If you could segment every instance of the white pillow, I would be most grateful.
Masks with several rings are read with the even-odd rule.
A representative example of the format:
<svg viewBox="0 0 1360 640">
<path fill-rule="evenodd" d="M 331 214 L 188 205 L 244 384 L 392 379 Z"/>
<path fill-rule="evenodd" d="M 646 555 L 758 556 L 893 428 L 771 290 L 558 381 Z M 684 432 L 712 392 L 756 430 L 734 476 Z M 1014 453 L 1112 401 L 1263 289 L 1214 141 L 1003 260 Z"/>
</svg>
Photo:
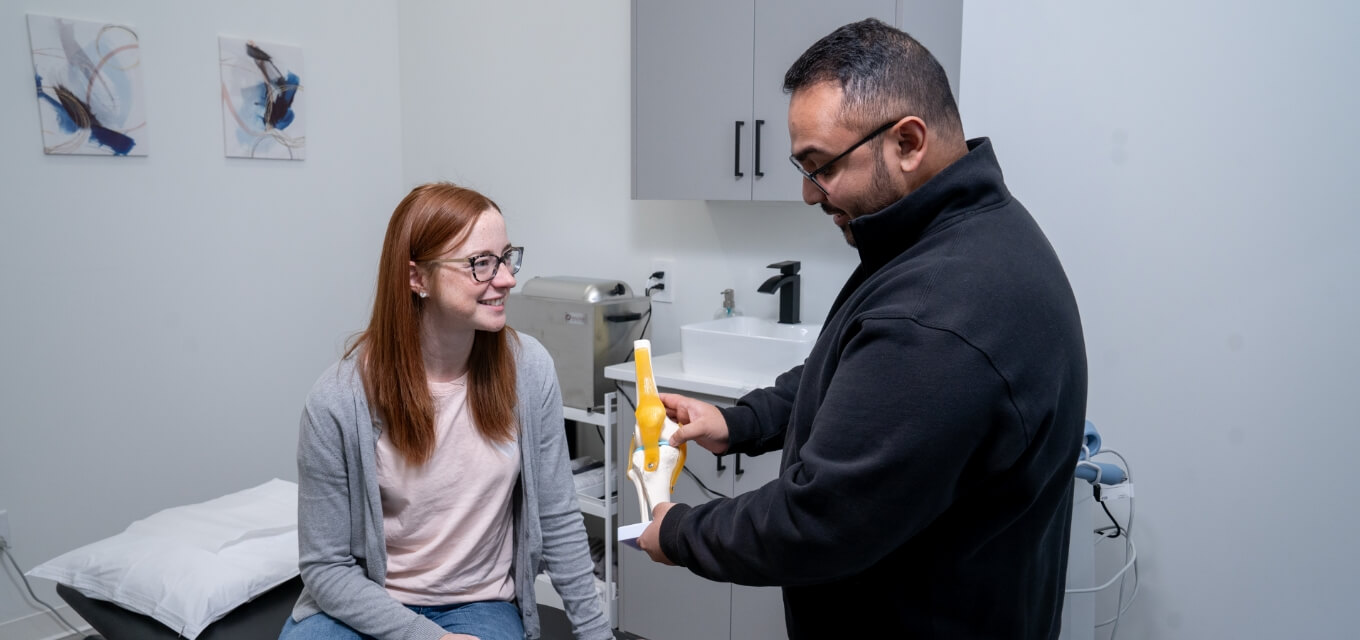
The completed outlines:
<svg viewBox="0 0 1360 640">
<path fill-rule="evenodd" d="M 297 484 L 276 479 L 257 487 L 198 504 L 167 509 L 130 525 L 124 532 L 64 554 L 30 570 L 26 575 L 49 579 L 71 587 L 88 597 L 113 602 L 127 609 L 152 617 L 189 640 L 194 640 L 204 628 L 246 602 L 299 574 L 296 522 Z"/>
</svg>

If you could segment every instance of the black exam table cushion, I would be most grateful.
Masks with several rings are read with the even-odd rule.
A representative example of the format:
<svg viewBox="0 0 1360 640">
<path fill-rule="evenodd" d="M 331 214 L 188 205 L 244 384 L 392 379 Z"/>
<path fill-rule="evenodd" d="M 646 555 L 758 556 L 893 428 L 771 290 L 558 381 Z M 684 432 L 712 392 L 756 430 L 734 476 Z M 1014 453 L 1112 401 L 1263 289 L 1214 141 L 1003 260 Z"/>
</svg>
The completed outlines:
<svg viewBox="0 0 1360 640">
<path fill-rule="evenodd" d="M 238 607 L 205 628 L 197 640 L 257 640 L 276 639 L 299 596 L 302 588 L 301 577 L 295 577 Z M 87 597 L 67 585 L 57 584 L 57 594 L 65 601 L 106 640 L 175 640 L 182 638 L 179 634 L 152 618 L 123 608 L 117 604 Z"/>
</svg>

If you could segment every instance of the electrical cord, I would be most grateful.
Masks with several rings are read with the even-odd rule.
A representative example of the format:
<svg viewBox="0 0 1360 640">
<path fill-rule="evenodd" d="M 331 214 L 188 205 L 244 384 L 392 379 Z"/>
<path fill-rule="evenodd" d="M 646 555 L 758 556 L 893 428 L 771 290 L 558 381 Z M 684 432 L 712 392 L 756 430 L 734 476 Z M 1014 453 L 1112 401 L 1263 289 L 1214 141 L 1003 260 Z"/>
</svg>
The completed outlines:
<svg viewBox="0 0 1360 640">
<path fill-rule="evenodd" d="M 1110 640 L 1114 639 L 1117 632 L 1117 623 L 1122 616 L 1131 606 L 1138 592 L 1139 583 L 1138 578 L 1137 566 L 1135 565 L 1132 570 L 1133 576 L 1133 589 L 1129 599 L 1119 611 L 1114 616 L 1107 620 L 1096 624 L 1094 628 L 1099 628 L 1115 624 L 1111 634 Z M 1123 586 L 1121 584 L 1121 600 Z"/>
<path fill-rule="evenodd" d="M 1132 541 L 1125 538 L 1127 544 L 1132 550 L 1132 556 L 1121 569 L 1114 574 L 1109 580 L 1100 586 L 1085 588 L 1067 589 L 1066 593 L 1072 594 L 1093 593 L 1105 590 L 1120 580 L 1136 561 L 1136 547 L 1133 546 Z"/>
<path fill-rule="evenodd" d="M 1139 592 L 1139 579 L 1137 565 L 1137 552 L 1131 536 L 1133 528 L 1135 512 L 1135 498 L 1130 495 L 1127 523 L 1122 526 L 1101 498 L 1100 481 L 1102 470 L 1098 465 L 1082 460 L 1077 465 L 1086 464 L 1095 467 L 1097 481 L 1093 486 L 1093 495 L 1111 521 L 1112 525 L 1095 529 L 1094 533 L 1100 536 L 1101 541 L 1123 537 L 1125 544 L 1125 564 L 1104 584 L 1092 588 L 1066 589 L 1066 593 L 1095 593 L 1109 588 L 1117 581 L 1119 585 L 1114 615 L 1109 619 L 1093 625 L 1097 629 L 1112 625 L 1108 640 L 1115 640 L 1122 615 L 1130 608 Z M 1093 454 L 1085 456 L 1089 459 L 1102 454 L 1109 454 L 1118 458 L 1121 464 L 1125 482 L 1132 483 L 1132 472 L 1126 458 L 1114 449 L 1102 449 Z M 1127 603 L 1124 598 L 1130 571 L 1133 583 Z M 1113 529 L 1114 533 L 1109 533 Z"/>
<path fill-rule="evenodd" d="M 1121 453 L 1113 449 L 1102 449 L 1093 455 L 1109 454 L 1114 456 L 1119 459 L 1124 470 L 1127 482 L 1132 483 L 1132 473 L 1131 466 Z M 1131 497 L 1128 522 L 1124 527 L 1126 531 L 1131 531 L 1134 523 L 1134 509 L 1133 511 L 1134 502 Z"/>
<path fill-rule="evenodd" d="M 1110 538 L 1119 538 L 1123 533 L 1122 528 L 1100 496 L 1100 485 L 1093 485 L 1094 497 L 1110 520 L 1113 526 L 1113 533 L 1106 533 L 1110 527 L 1103 527 L 1095 530 L 1095 533 Z"/>
<path fill-rule="evenodd" d="M 650 298 L 652 292 L 656 290 L 664 290 L 665 288 L 664 283 L 654 282 L 664 277 L 664 271 L 655 271 L 648 277 L 648 285 L 644 290 L 644 295 Z"/>
<path fill-rule="evenodd" d="M 644 314 L 643 322 L 641 331 L 639 333 L 638 340 L 646 337 L 646 332 L 649 325 L 653 309 L 650 297 L 650 290 L 649 290 L 648 301 L 649 305 L 647 310 Z M 628 354 L 624 361 L 625 362 L 631 361 L 634 356 L 634 349 L 630 349 Z"/>
<path fill-rule="evenodd" d="M 627 394 L 623 390 L 620 383 L 617 380 L 614 384 L 615 387 L 620 396 L 623 397 L 630 407 L 635 413 L 636 410 L 636 405 Z"/>
<path fill-rule="evenodd" d="M 1119 590 L 1116 601 L 1116 609 L 1115 614 L 1111 619 L 1095 626 L 1099 628 L 1108 625 L 1112 625 L 1109 640 L 1115 640 L 1120 620 L 1123 614 L 1134 601 L 1138 593 L 1139 582 L 1136 561 L 1136 552 L 1132 542 L 1131 536 L 1134 520 L 1134 498 L 1130 496 L 1128 522 L 1124 528 L 1126 558 L 1133 554 L 1133 558 L 1130 562 L 1133 572 L 1133 588 L 1127 604 L 1122 604 L 1126 581 L 1121 577 Z M 1118 458 L 1123 466 L 1127 481 L 1132 483 L 1132 474 L 1131 467 L 1125 457 L 1116 450 L 1106 449 L 1096 453 L 1108 453 Z"/>
<path fill-rule="evenodd" d="M 4 538 L 0 538 L 0 551 L 9 561 L 13 566 L 22 580 L 24 585 L 32 599 L 47 609 L 65 626 L 77 635 L 89 640 L 98 636 L 87 636 L 64 618 L 57 610 L 37 596 L 22 569 L 9 551 L 9 546 L 7 542 Z"/>
<path fill-rule="evenodd" d="M 682 468 L 683 472 L 691 478 L 701 489 L 703 491 L 711 495 L 723 498 L 730 498 L 730 497 L 709 487 L 701 480 L 688 468 Z"/>
<path fill-rule="evenodd" d="M 640 332 L 638 338 L 643 340 L 647 335 L 647 331 L 653 311 L 653 307 L 649 296 L 649 306 L 644 318 L 643 324 Z M 630 350 L 629 359 L 633 356 L 632 350 Z"/>
</svg>

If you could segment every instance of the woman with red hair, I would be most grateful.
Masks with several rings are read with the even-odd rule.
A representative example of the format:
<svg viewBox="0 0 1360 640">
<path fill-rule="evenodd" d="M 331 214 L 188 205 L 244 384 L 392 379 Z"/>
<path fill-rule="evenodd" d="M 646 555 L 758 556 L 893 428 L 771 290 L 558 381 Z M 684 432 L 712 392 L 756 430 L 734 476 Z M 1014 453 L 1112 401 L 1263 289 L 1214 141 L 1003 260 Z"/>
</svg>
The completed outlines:
<svg viewBox="0 0 1360 640">
<path fill-rule="evenodd" d="M 533 337 L 518 335 L 505 324 L 505 302 L 519 268 L 524 248 L 510 245 L 500 208 L 480 193 L 443 182 L 416 187 L 395 209 L 386 231 L 371 322 L 311 390 L 301 420 L 298 455 L 300 568 L 305 587 L 280 640 L 351 638 L 451 640 L 457 638 L 520 639 L 540 636 L 533 578 L 545 567 L 579 638 L 613 638 L 594 589 L 593 566 L 567 460 L 560 393 L 550 355 Z"/>
</svg>

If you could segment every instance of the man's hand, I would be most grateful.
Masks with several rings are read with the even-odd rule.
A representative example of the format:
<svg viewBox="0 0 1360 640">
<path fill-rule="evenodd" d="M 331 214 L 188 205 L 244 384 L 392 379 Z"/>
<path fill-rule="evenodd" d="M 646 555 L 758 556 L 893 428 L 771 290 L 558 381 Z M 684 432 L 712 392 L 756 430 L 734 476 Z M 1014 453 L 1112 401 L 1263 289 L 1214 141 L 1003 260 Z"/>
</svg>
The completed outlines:
<svg viewBox="0 0 1360 640">
<path fill-rule="evenodd" d="M 729 430 L 724 418 L 716 406 L 681 395 L 663 393 L 659 395 L 669 417 L 681 426 L 669 439 L 670 446 L 675 446 L 688 441 L 693 441 L 714 454 L 725 454 L 729 446 Z"/>
<path fill-rule="evenodd" d="M 674 562 L 667 558 L 661 549 L 659 539 L 661 524 L 666 514 L 674 504 L 670 502 L 665 502 L 654 507 L 651 522 L 638 539 L 638 546 L 648 554 L 654 561 L 668 565 L 675 566 Z"/>
</svg>

